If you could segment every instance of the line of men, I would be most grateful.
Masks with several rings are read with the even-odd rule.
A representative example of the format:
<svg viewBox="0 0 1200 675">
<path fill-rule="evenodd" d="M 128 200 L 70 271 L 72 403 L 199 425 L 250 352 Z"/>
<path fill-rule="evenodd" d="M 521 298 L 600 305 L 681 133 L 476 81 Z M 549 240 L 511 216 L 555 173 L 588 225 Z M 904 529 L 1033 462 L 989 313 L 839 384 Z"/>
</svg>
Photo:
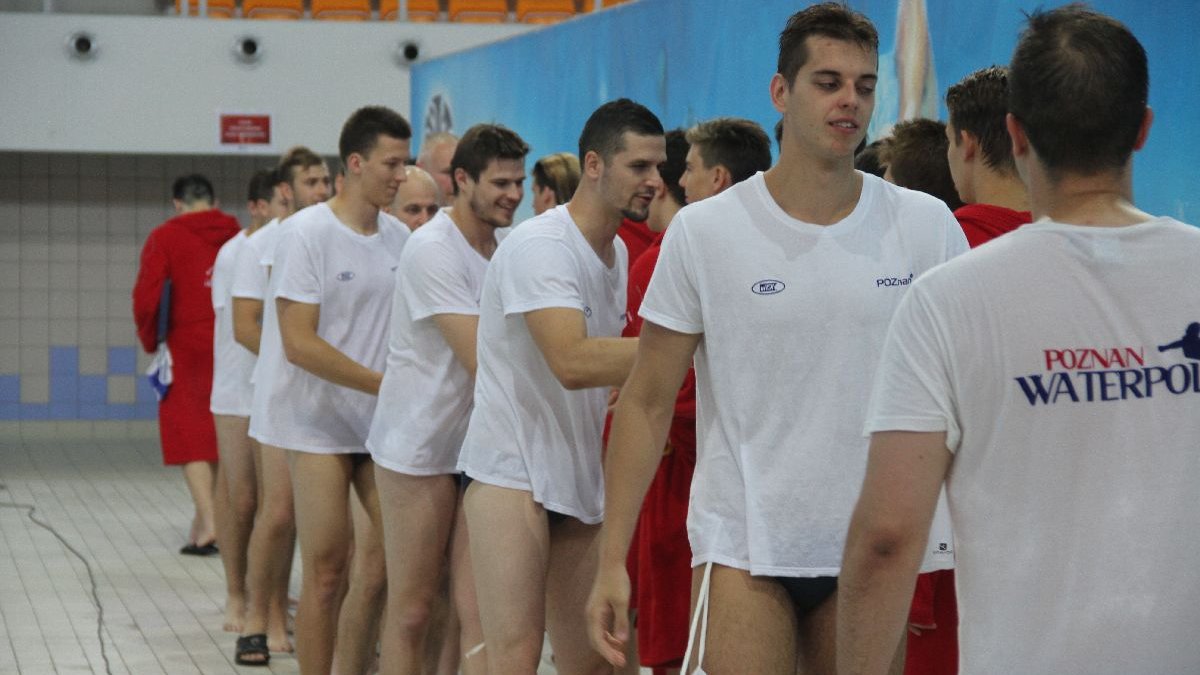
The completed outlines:
<svg viewBox="0 0 1200 675">
<path fill-rule="evenodd" d="M 1200 619 L 1195 604 L 1171 601 L 1200 589 L 1182 561 L 1200 562 L 1200 545 L 1176 529 L 1200 523 L 1186 496 L 1200 474 L 1195 407 L 1200 299 L 1162 291 L 1186 286 L 1200 234 L 1170 218 L 1150 218 L 1130 203 L 1130 159 L 1149 131 L 1145 53 L 1119 22 L 1076 5 L 1031 15 L 1010 68 L 975 73 L 949 92 L 948 156 L 963 225 L 943 202 L 853 169 L 874 105 L 879 39 L 868 18 L 841 5 L 826 2 L 795 13 L 783 31 L 770 100 L 783 117 L 779 161 L 770 167 L 768 138 L 753 124 L 728 119 L 700 125 L 681 140 L 644 107 L 625 98 L 601 105 L 584 124 L 579 143 L 581 182 L 569 201 L 526 221 L 498 242 L 522 198 L 528 145 L 504 126 L 478 124 L 459 139 L 449 161 L 451 203 L 414 232 L 385 212 L 405 182 L 411 129 L 395 111 L 369 106 L 350 116 L 338 140 L 345 185 L 331 200 L 325 162 L 301 149 L 283 159 L 280 191 L 295 213 L 235 239 L 229 301 L 236 340 L 257 355 L 247 415 L 218 414 L 218 431 L 259 440 L 261 464 L 240 463 L 240 484 L 261 484 L 258 514 L 242 535 L 249 550 L 238 663 L 266 663 L 271 649 L 286 649 L 286 583 L 294 521 L 304 566 L 295 645 L 302 673 L 366 673 L 378 644 L 384 673 L 423 673 L 429 622 L 446 567 L 459 625 L 451 634 L 464 673 L 533 673 L 548 631 L 559 673 L 603 673 L 629 664 L 632 615 L 648 634 L 643 651 L 656 667 L 719 673 L 902 672 L 905 628 L 917 573 L 958 568 L 963 670 L 970 672 L 1189 672 L 1200 654 L 1184 633 Z M 1142 370 L 1091 372 L 1052 369 L 1053 349 L 1132 349 Z M 624 218 L 666 231 L 632 270 L 618 233 Z M 1123 561 L 1147 543 L 1171 551 L 1130 571 Z M 931 524 L 940 501 L 955 522 L 955 535 Z M 968 254 L 971 245 L 1035 218 L 1036 222 Z M 606 451 L 601 442 L 612 396 L 617 400 Z M 720 158 L 721 133 L 741 144 Z"/>
</svg>

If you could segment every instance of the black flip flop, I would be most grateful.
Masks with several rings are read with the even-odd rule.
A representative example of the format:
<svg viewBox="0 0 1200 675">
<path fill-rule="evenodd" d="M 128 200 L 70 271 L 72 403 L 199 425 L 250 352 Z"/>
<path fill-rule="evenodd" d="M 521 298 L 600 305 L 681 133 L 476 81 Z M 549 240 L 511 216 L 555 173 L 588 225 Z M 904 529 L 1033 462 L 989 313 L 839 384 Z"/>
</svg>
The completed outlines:
<svg viewBox="0 0 1200 675">
<path fill-rule="evenodd" d="M 189 543 L 180 549 L 179 554 L 204 557 L 216 555 L 220 552 L 214 540 L 213 541 L 203 545 L 193 543 Z"/>
<path fill-rule="evenodd" d="M 235 664 L 245 666 L 268 666 L 270 658 L 267 636 L 261 633 L 242 636 L 237 637 L 235 652 Z M 261 657 L 261 660 L 255 659 L 247 660 L 247 656 Z"/>
</svg>

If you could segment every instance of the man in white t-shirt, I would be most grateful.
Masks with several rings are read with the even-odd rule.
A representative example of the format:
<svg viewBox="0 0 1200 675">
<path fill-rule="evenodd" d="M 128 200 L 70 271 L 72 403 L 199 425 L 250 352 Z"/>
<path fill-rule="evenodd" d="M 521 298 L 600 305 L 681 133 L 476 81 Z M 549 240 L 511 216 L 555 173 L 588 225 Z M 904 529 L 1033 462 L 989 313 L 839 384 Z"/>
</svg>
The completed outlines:
<svg viewBox="0 0 1200 675">
<path fill-rule="evenodd" d="M 394 201 L 386 211 L 395 216 L 407 225 L 410 230 L 414 231 L 435 217 L 441 207 L 440 191 L 433 177 L 425 170 L 416 166 L 407 166 L 406 171 L 406 180 L 398 192 Z"/>
<path fill-rule="evenodd" d="M 287 595 L 295 543 L 293 496 L 285 452 L 279 448 L 262 446 L 254 437 L 253 397 L 257 390 L 256 386 L 252 392 L 249 434 L 257 446 L 259 499 L 248 547 L 246 582 L 247 607 L 234 659 L 240 664 L 267 663 L 270 652 L 290 652 L 292 647 L 288 637 Z M 287 203 L 284 216 L 267 223 L 239 252 L 235 264 L 232 291 L 232 317 L 234 337 L 247 350 L 258 356 L 251 372 L 251 384 L 253 388 L 262 362 L 278 358 L 281 347 L 273 303 L 264 306 L 264 299 L 271 296 L 270 266 L 262 264 L 264 258 L 273 257 L 279 234 L 292 213 L 328 199 L 330 192 L 330 173 L 324 159 L 306 147 L 297 146 L 284 153 L 276 170 L 279 190 Z"/>
<path fill-rule="evenodd" d="M 393 301 L 387 365 L 367 445 L 373 458 L 382 507 L 389 583 L 387 623 L 381 641 L 380 667 L 388 673 L 420 675 L 432 605 L 439 591 L 448 553 L 453 593 L 462 626 L 462 641 L 457 634 L 445 636 L 456 644 L 452 654 L 462 654 L 482 642 L 469 559 L 465 521 L 461 514 L 457 460 L 472 406 L 480 296 L 488 263 L 496 248 L 495 229 L 512 225 L 513 213 L 522 200 L 527 144 L 514 132 L 498 125 L 482 124 L 469 128 L 458 142 L 451 164 L 456 193 L 450 209 L 439 212 L 410 238 L 401 257 Z M 461 661 L 465 674 L 486 672 L 482 653 Z"/>
<path fill-rule="evenodd" d="M 234 340 L 231 295 L 236 258 L 247 243 L 267 222 L 286 214 L 286 202 L 278 185 L 275 169 L 263 169 L 252 175 L 248 188 L 249 223 L 245 229 L 222 246 L 215 260 L 211 277 L 212 299 L 215 314 L 213 383 L 210 402 L 217 437 L 220 460 L 217 481 L 217 499 L 226 504 L 217 510 L 220 551 L 226 577 L 227 595 L 223 630 L 241 633 L 246 604 L 245 589 L 247 546 L 257 504 L 256 445 L 247 434 L 252 388 L 249 378 L 256 356 Z"/>
<path fill-rule="evenodd" d="M 1200 673 L 1200 574 L 1200 510 L 1195 503 L 1200 477 L 1200 352 L 1172 349 L 1177 338 L 1200 320 L 1200 296 L 1194 289 L 1200 230 L 1172 219 L 1147 215 L 1132 204 L 1132 153 L 1145 143 L 1151 122 L 1146 53 L 1125 25 L 1080 5 L 1031 14 L 1010 63 L 1007 127 L 1018 172 L 1028 186 L 1034 221 L 920 278 L 900 306 L 889 331 L 865 429 L 873 433 L 866 478 L 848 535 L 839 616 L 839 664 L 841 673 L 881 673 L 903 629 L 907 600 L 939 487 L 946 481 L 957 546 L 957 587 L 960 612 L 960 673 L 1173 674 Z"/>
<path fill-rule="evenodd" d="M 339 672 L 362 673 L 371 662 L 374 626 L 382 610 L 386 583 L 374 471 L 365 444 L 386 357 L 386 341 L 396 265 L 409 231 L 401 222 L 379 210 L 391 202 L 404 177 L 404 164 L 409 152 L 410 126 L 398 113 L 382 106 L 367 106 L 350 115 L 339 137 L 339 154 L 346 171 L 343 191 L 327 202 L 307 208 L 288 219 L 289 229 L 281 241 L 272 275 L 278 323 L 284 358 L 258 373 L 251 431 L 262 444 L 288 450 L 295 501 L 297 531 L 303 565 L 300 601 L 296 622 L 296 649 L 302 672 L 329 673 L 336 649 Z M 348 570 L 351 489 L 368 516 L 370 526 L 354 533 L 354 570 Z M 340 591 L 348 573 L 349 586 L 343 601 Z"/>
<path fill-rule="evenodd" d="M 606 665 L 590 647 L 579 620 L 595 561 L 595 537 L 604 514 L 601 466 L 601 440 L 609 388 L 622 385 L 634 360 L 636 340 L 618 337 L 624 324 L 628 254 L 616 235 L 623 216 L 642 222 L 661 182 L 658 167 L 666 160 L 663 126 L 650 110 L 626 98 L 601 105 L 587 120 L 579 139 L 582 180 L 571 201 L 520 224 L 503 240 L 490 264 L 481 295 L 474 407 L 457 466 L 473 481 L 466 490 L 465 506 L 488 668 L 490 673 L 530 673 L 536 671 L 547 628 L 560 673 L 603 673 Z"/>
<path fill-rule="evenodd" d="M 600 549 L 600 567 L 589 604 L 588 628 L 594 645 L 614 664 L 621 663 L 629 588 L 624 564 L 640 503 L 660 460 L 678 388 L 694 358 L 697 384 L 697 458 L 687 519 L 694 576 L 703 588 L 697 597 L 707 636 L 684 662 L 713 673 L 831 673 L 833 665 L 834 608 L 843 537 L 865 467 L 866 444 L 859 431 L 884 328 L 912 279 L 967 248 L 961 230 L 943 203 L 853 170 L 853 152 L 864 136 L 874 107 L 878 35 L 868 19 L 844 6 L 827 3 L 796 12 L 782 33 L 778 72 L 770 83 L 773 105 L 784 115 L 782 153 L 777 165 L 679 213 L 669 229 L 640 313 L 644 320 L 636 366 L 621 393 L 608 446 L 606 485 L 607 514 Z"/>
</svg>

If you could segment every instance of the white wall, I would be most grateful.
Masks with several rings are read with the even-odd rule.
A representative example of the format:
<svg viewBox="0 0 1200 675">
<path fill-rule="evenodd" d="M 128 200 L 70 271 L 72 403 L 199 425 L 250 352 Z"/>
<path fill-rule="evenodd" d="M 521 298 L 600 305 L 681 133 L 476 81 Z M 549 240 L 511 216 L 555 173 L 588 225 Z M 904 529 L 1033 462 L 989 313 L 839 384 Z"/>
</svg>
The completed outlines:
<svg viewBox="0 0 1200 675">
<path fill-rule="evenodd" d="M 178 154 L 210 154 L 218 151 L 217 112 L 263 112 L 272 114 L 272 147 L 254 151 L 274 155 L 294 144 L 305 144 L 321 153 L 336 154 L 337 131 L 350 112 L 365 104 L 384 104 L 410 116 L 409 69 L 396 61 L 396 46 L 405 41 L 418 42 L 422 61 L 531 30 L 519 24 L 475 25 L 363 22 L 216 20 L 175 17 L 0 13 L 0 151 Z M 80 30 L 94 35 L 95 57 L 84 61 L 68 57 L 67 37 Z M 254 67 L 239 63 L 232 55 L 234 43 L 246 34 L 258 38 L 262 57 Z"/>
</svg>

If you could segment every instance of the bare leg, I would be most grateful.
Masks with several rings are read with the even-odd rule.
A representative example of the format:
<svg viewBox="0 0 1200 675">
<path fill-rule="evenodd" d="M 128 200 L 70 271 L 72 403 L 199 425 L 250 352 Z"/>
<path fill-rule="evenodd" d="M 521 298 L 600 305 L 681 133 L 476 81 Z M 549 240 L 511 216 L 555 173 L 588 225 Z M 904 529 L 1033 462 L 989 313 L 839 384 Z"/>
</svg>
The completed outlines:
<svg viewBox="0 0 1200 675">
<path fill-rule="evenodd" d="M 258 448 L 257 476 L 259 480 L 260 501 L 257 514 L 250 537 L 247 561 L 247 609 L 243 627 L 243 635 L 267 634 L 269 650 L 276 652 L 291 652 L 292 647 L 287 635 L 286 614 L 287 587 L 295 544 L 295 520 L 292 485 L 285 450 L 264 444 Z"/>
<path fill-rule="evenodd" d="M 213 542 L 216 537 L 216 530 L 214 510 L 214 497 L 217 467 L 215 463 L 197 461 L 183 464 L 184 475 L 195 509 L 195 513 L 188 543 L 203 545 Z"/>
<path fill-rule="evenodd" d="M 546 578 L 546 620 L 557 671 L 560 675 L 607 675 L 613 672 L 603 657 L 590 646 L 584 621 L 585 607 L 591 583 L 595 576 L 598 557 L 597 541 L 600 525 L 587 525 L 576 519 L 568 517 L 550 527 L 550 555 L 548 572 Z"/>
<path fill-rule="evenodd" d="M 797 671 L 797 618 L 790 598 L 779 583 L 769 578 L 751 576 L 747 571 L 714 564 L 712 572 L 709 601 L 709 625 L 705 656 L 700 664 L 709 675 L 732 675 L 746 673 L 769 675 L 794 675 Z M 703 574 L 703 567 L 693 568 L 693 616 L 695 611 L 700 578 Z M 695 667 L 697 654 L 691 654 L 688 668 Z"/>
<path fill-rule="evenodd" d="M 367 456 L 356 456 L 352 475 L 355 496 L 368 518 L 356 529 L 348 589 L 342 602 L 337 625 L 336 657 L 339 675 L 363 675 L 375 661 L 375 654 L 386 597 L 387 583 L 379 497 L 376 487 L 374 465 Z"/>
<path fill-rule="evenodd" d="M 799 668 L 797 672 L 803 675 L 836 675 L 836 620 L 837 592 L 799 620 L 799 629 L 798 652 Z M 902 675 L 904 665 L 905 641 L 903 637 L 889 671 L 889 675 Z"/>
<path fill-rule="evenodd" d="M 475 579 L 472 568 L 467 522 L 461 493 L 458 498 L 454 528 L 451 544 L 451 594 L 460 629 L 458 639 L 453 641 L 458 647 L 457 654 L 461 655 L 458 664 L 462 675 L 487 675 L 486 653 L 478 647 L 485 643 L 480 619 Z M 457 637 L 451 634 L 450 638 Z"/>
<path fill-rule="evenodd" d="M 537 671 L 542 647 L 546 615 L 545 596 L 546 574 L 550 553 L 549 533 L 544 508 L 533 502 L 531 493 L 475 482 L 467 488 L 464 504 L 470 532 L 469 538 L 482 627 L 485 640 L 489 675 L 528 675 Z"/>
<path fill-rule="evenodd" d="M 376 466 L 375 470 L 383 515 L 388 583 L 388 619 L 381 658 L 381 672 L 387 675 L 421 675 L 426 657 L 425 643 L 434 602 L 441 590 L 448 543 L 456 506 L 457 488 L 453 475 L 411 476 Z"/>
<path fill-rule="evenodd" d="M 348 556 L 349 489 L 351 484 L 353 459 L 347 455 L 323 455 L 290 451 L 289 456 L 294 492 L 305 497 L 295 501 L 296 522 L 302 558 L 302 586 L 296 622 L 296 645 L 300 672 L 305 675 L 329 675 L 332 666 L 337 628 L 337 608 Z"/>
<path fill-rule="evenodd" d="M 218 495 L 216 512 L 219 518 L 220 551 L 226 577 L 227 595 L 223 630 L 241 633 L 246 607 L 246 595 L 247 549 L 257 507 L 256 454 L 253 440 L 247 436 L 249 421 L 246 417 L 214 415 L 220 458 L 218 478 Z"/>
</svg>

